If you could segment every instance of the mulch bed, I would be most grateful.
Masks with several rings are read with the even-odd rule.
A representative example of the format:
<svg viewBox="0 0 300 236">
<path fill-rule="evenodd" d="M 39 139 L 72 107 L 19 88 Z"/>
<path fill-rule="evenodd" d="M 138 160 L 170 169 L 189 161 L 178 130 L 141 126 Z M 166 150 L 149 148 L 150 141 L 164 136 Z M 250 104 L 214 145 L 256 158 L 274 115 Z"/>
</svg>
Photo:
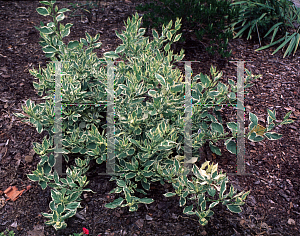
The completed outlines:
<svg viewBox="0 0 300 236">
<path fill-rule="evenodd" d="M 108 194 L 115 186 L 115 182 L 109 182 L 109 176 L 100 176 L 92 173 L 88 175 L 90 182 L 88 187 L 97 193 L 85 193 L 81 204 L 82 208 L 75 217 L 67 220 L 68 227 L 64 230 L 56 232 L 53 227 L 44 225 L 45 219 L 40 212 L 49 212 L 49 203 L 51 199 L 49 186 L 44 192 L 36 182 L 30 182 L 26 176 L 36 169 L 39 158 L 36 154 L 31 162 L 30 157 L 33 142 L 40 142 L 46 133 L 39 134 L 32 125 L 23 123 L 12 114 L 16 112 L 22 112 L 21 107 L 28 98 L 38 103 L 40 99 L 36 93 L 32 83 L 36 80 L 29 74 L 28 69 L 38 68 L 39 63 L 44 69 L 48 60 L 44 55 L 39 44 L 39 33 L 33 26 L 39 26 L 40 21 L 49 22 L 49 18 L 43 17 L 36 12 L 36 8 L 42 5 L 37 1 L 0 1 L 0 35 L 1 39 L 0 56 L 0 165 L 0 190 L 4 191 L 10 186 L 15 186 L 20 190 L 25 189 L 30 183 L 32 188 L 25 192 L 15 201 L 2 201 L 0 195 L 0 232 L 9 229 L 14 231 L 16 235 L 69 235 L 75 232 L 81 232 L 83 227 L 89 229 L 91 235 L 212 235 L 300 235 L 299 167 L 300 147 L 299 125 L 300 106 L 299 93 L 300 54 L 298 49 L 295 55 L 282 59 L 284 52 L 280 51 L 274 55 L 270 55 L 276 48 L 255 52 L 259 46 L 257 41 L 247 41 L 243 39 L 229 40 L 229 48 L 234 51 L 229 59 L 221 59 L 217 56 L 210 56 L 199 42 L 190 40 L 175 47 L 185 49 L 185 61 L 201 61 L 197 63 L 191 63 L 194 74 L 202 73 L 209 74 L 211 64 L 224 72 L 222 82 L 226 83 L 229 78 L 236 80 L 237 74 L 237 66 L 229 61 L 244 60 L 246 68 L 254 74 L 262 74 L 261 78 L 254 82 L 254 86 L 248 89 L 249 94 L 245 95 L 245 128 L 249 122 L 249 112 L 256 114 L 261 125 L 266 125 L 267 109 L 276 109 L 276 117 L 280 122 L 288 111 L 294 111 L 290 117 L 296 121 L 292 124 L 280 126 L 274 130 L 284 136 L 278 141 L 264 140 L 256 144 L 245 139 L 245 152 L 246 173 L 252 174 L 244 176 L 229 175 L 230 182 L 239 190 L 251 191 L 241 213 L 233 214 L 220 204 L 212 210 L 216 213 L 205 227 L 200 226 L 196 216 L 191 217 L 182 213 L 183 208 L 179 207 L 178 197 L 166 198 L 161 194 L 173 190 L 169 184 L 162 186 L 158 183 L 152 183 L 148 196 L 156 201 L 148 206 L 141 205 L 137 212 L 129 212 L 127 208 L 113 210 L 105 208 L 105 204 L 119 197 L 118 194 Z M 100 58 L 105 51 L 114 50 L 121 41 L 114 32 L 124 30 L 123 20 L 135 12 L 134 3 L 126 1 L 103 5 L 103 12 L 98 20 L 90 24 L 81 21 L 80 17 L 65 19 L 63 23 L 73 23 L 70 36 L 66 40 L 78 40 L 85 37 L 84 31 L 94 36 L 97 32 L 101 34 L 102 47 L 96 51 Z M 219 163 L 219 170 L 228 173 L 236 173 L 236 157 L 222 148 L 222 157 L 212 155 L 206 150 L 201 150 L 215 163 Z M 59 9 L 69 6 L 64 0 L 58 4 Z M 225 108 L 225 114 L 234 114 L 234 108 Z M 102 165 L 95 168 L 94 173 L 106 167 Z"/>
</svg>

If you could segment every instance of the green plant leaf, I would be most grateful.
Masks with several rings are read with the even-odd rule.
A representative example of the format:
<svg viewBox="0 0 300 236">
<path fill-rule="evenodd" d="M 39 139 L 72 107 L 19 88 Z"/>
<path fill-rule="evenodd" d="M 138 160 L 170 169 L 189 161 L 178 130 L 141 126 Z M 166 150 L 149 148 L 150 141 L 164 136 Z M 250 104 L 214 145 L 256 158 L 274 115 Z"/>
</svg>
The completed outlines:
<svg viewBox="0 0 300 236">
<path fill-rule="evenodd" d="M 39 177 L 33 174 L 27 174 L 27 176 L 30 180 L 35 181 L 39 181 Z"/>
<path fill-rule="evenodd" d="M 179 203 L 180 207 L 184 206 L 186 203 L 186 198 L 182 197 L 180 197 Z"/>
<path fill-rule="evenodd" d="M 268 132 L 264 134 L 269 140 L 277 140 L 281 138 L 283 136 L 280 134 L 278 134 L 274 132 Z"/>
<path fill-rule="evenodd" d="M 237 154 L 237 147 L 236 143 L 232 140 L 231 139 L 233 138 L 231 138 L 227 140 L 226 139 L 225 144 L 226 148 L 229 152 L 233 154 Z"/>
<path fill-rule="evenodd" d="M 46 1 L 40 1 L 41 4 L 49 5 L 50 7 L 51 3 L 47 1 Z"/>
<path fill-rule="evenodd" d="M 105 52 L 103 55 L 107 58 L 113 59 L 114 60 L 120 57 L 119 56 L 118 54 L 117 54 L 113 51 L 108 51 L 110 52 Z"/>
<path fill-rule="evenodd" d="M 220 156 L 222 155 L 221 152 L 221 151 L 217 146 L 213 145 L 211 141 L 209 142 L 209 146 L 212 152 Z"/>
<path fill-rule="evenodd" d="M 288 119 L 290 115 L 292 112 L 293 111 L 289 111 L 284 117 L 284 120 Z"/>
<path fill-rule="evenodd" d="M 188 212 L 192 212 L 193 208 L 193 205 L 189 205 L 191 206 L 186 206 L 183 211 L 184 214 L 188 214 Z"/>
<path fill-rule="evenodd" d="M 238 213 L 242 212 L 242 211 L 240 207 L 241 206 L 237 206 L 233 204 L 229 204 L 225 206 L 230 210 L 230 211 L 234 213 Z"/>
<path fill-rule="evenodd" d="M 155 73 L 155 76 L 157 80 L 158 80 L 161 85 L 166 86 L 166 83 L 164 77 L 157 73 Z"/>
<path fill-rule="evenodd" d="M 176 34 L 174 41 L 175 42 L 179 41 L 179 40 L 181 37 L 182 33 L 181 33 L 177 35 Z"/>
<path fill-rule="evenodd" d="M 255 125 L 253 126 L 257 126 L 258 122 L 258 119 L 256 115 L 250 112 L 249 113 L 249 120 Z"/>
<path fill-rule="evenodd" d="M 219 194 L 219 198 L 222 199 L 223 199 L 223 195 L 226 189 L 226 183 L 224 179 L 221 184 L 221 186 Z"/>
<path fill-rule="evenodd" d="M 79 42 L 75 40 L 76 41 L 71 41 L 69 42 L 67 47 L 69 48 L 67 49 L 73 49 L 77 47 L 78 47 L 79 43 Z"/>
<path fill-rule="evenodd" d="M 63 13 L 68 11 L 72 11 L 66 8 L 63 8 L 61 9 L 56 13 L 60 14 L 58 13 Z"/>
<path fill-rule="evenodd" d="M 66 209 L 71 210 L 75 210 L 80 206 L 80 202 L 72 202 L 68 204 L 67 203 Z"/>
<path fill-rule="evenodd" d="M 107 208 L 113 209 L 118 207 L 119 206 L 123 203 L 124 199 L 120 197 L 121 198 L 116 199 L 112 202 L 110 203 L 108 203 L 104 206 Z"/>
<path fill-rule="evenodd" d="M 39 14 L 45 16 L 49 15 L 50 14 L 47 9 L 48 8 L 43 7 L 39 7 L 36 9 Z"/>
<path fill-rule="evenodd" d="M 289 124 L 294 122 L 295 121 L 291 119 L 287 119 L 283 121 L 278 125 L 280 125 Z"/>
<path fill-rule="evenodd" d="M 150 204 L 154 202 L 154 200 L 150 198 L 142 198 L 138 200 L 139 203 Z"/>
<path fill-rule="evenodd" d="M 128 173 L 125 175 L 125 179 L 131 179 L 135 177 L 136 175 L 136 173 L 134 173 L 130 172 L 132 173 Z"/>
<path fill-rule="evenodd" d="M 165 197 L 171 197 L 176 195 L 176 193 L 170 192 L 163 194 Z"/>
<path fill-rule="evenodd" d="M 125 187 L 126 185 L 125 181 L 121 180 L 118 180 L 117 183 L 118 186 L 121 187 Z"/>
<path fill-rule="evenodd" d="M 222 125 L 219 123 L 212 122 L 211 124 L 211 128 L 212 130 L 221 134 L 224 134 L 224 130 Z"/>
<path fill-rule="evenodd" d="M 121 45 L 117 47 L 115 51 L 115 53 L 118 53 L 116 54 L 123 52 L 125 50 L 126 46 L 125 45 Z"/>
<path fill-rule="evenodd" d="M 205 88 L 208 88 L 210 85 L 211 81 L 208 76 L 201 73 L 200 76 L 201 83 L 202 83 Z"/>
<path fill-rule="evenodd" d="M 62 21 L 65 17 L 66 16 L 62 13 L 58 15 L 57 16 L 56 18 L 57 22 Z"/>
</svg>

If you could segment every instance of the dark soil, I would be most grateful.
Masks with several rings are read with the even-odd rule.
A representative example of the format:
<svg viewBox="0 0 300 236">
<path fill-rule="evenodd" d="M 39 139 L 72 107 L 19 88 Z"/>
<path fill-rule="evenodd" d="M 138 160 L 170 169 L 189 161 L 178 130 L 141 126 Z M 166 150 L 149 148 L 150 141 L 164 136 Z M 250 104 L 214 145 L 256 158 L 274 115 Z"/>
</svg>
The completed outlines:
<svg viewBox="0 0 300 236">
<path fill-rule="evenodd" d="M 16 235 L 69 235 L 75 232 L 82 232 L 82 227 L 89 229 L 91 235 L 241 235 L 300 235 L 299 165 L 300 147 L 299 125 L 300 105 L 299 98 L 300 90 L 299 79 L 300 65 L 299 61 L 300 55 L 299 51 L 293 56 L 282 59 L 284 52 L 280 51 L 274 55 L 270 55 L 276 48 L 255 52 L 259 46 L 257 41 L 247 41 L 243 39 L 234 39 L 229 41 L 229 48 L 233 50 L 232 57 L 223 60 L 218 56 L 210 56 L 204 49 L 203 44 L 191 39 L 182 44 L 177 43 L 176 48 L 185 48 L 185 61 L 200 61 L 191 65 L 195 75 L 201 72 L 208 75 L 211 64 L 223 71 L 223 82 L 230 78 L 236 81 L 237 69 L 236 64 L 228 62 L 237 60 L 252 61 L 245 63 L 245 67 L 253 73 L 262 75 L 245 96 L 245 127 L 248 126 L 249 111 L 259 116 L 259 124 L 266 126 L 267 108 L 276 110 L 276 118 L 281 121 L 288 111 L 294 111 L 290 117 L 296 121 L 292 124 L 281 126 L 274 131 L 284 135 L 280 140 L 272 141 L 266 139 L 259 143 L 245 142 L 246 151 L 245 155 L 246 173 L 252 174 L 247 176 L 229 175 L 230 182 L 239 190 L 251 191 L 240 214 L 232 214 L 221 204 L 212 209 L 216 213 L 205 227 L 200 226 L 196 216 L 189 216 L 182 213 L 183 208 L 179 207 L 178 197 L 166 198 L 161 194 L 173 190 L 169 184 L 162 186 L 158 183 L 152 184 L 148 196 L 156 201 L 148 206 L 141 205 L 137 212 L 129 212 L 128 208 L 116 209 L 108 209 L 103 206 L 119 197 L 118 194 L 107 194 L 116 186 L 114 181 L 109 183 L 110 176 L 92 174 L 105 169 L 105 164 L 98 167 L 88 175 L 90 182 L 88 186 L 96 193 L 87 193 L 83 195 L 80 210 L 77 215 L 67 220 L 68 228 L 57 232 L 53 227 L 44 225 L 45 219 L 40 212 L 49 212 L 49 203 L 51 199 L 49 186 L 44 192 L 36 182 L 29 181 L 26 175 L 35 170 L 40 158 L 36 155 L 30 160 L 30 153 L 33 142 L 40 142 L 47 132 L 39 134 L 31 124 L 23 123 L 12 114 L 22 111 L 22 106 L 28 98 L 38 103 L 40 99 L 33 86 L 33 81 L 37 81 L 27 71 L 33 67 L 38 68 L 39 63 L 44 69 L 48 60 L 43 53 L 39 44 L 39 33 L 33 26 L 39 26 L 40 21 L 47 22 L 51 20 L 38 14 L 36 8 L 43 5 L 36 1 L 0 1 L 0 80 L 0 190 L 4 191 L 10 186 L 16 186 L 20 191 L 30 184 L 32 188 L 25 192 L 15 201 L 0 201 L 0 232 L 9 229 L 14 231 Z M 123 21 L 135 12 L 135 3 L 128 1 L 110 2 L 104 5 L 100 17 L 89 24 L 84 17 L 68 18 L 62 23 L 73 23 L 70 36 L 66 40 L 78 40 L 85 37 L 84 31 L 94 36 L 97 32 L 101 34 L 102 47 L 96 52 L 100 58 L 104 52 L 114 50 L 121 41 L 115 35 L 114 30 L 121 32 L 124 27 Z M 223 149 L 221 158 L 203 150 L 207 158 L 218 164 L 220 169 L 227 173 L 236 173 L 236 157 Z M 68 2 L 58 2 L 58 8 L 68 7 Z M 234 109 L 227 108 L 226 114 L 234 114 Z"/>
</svg>

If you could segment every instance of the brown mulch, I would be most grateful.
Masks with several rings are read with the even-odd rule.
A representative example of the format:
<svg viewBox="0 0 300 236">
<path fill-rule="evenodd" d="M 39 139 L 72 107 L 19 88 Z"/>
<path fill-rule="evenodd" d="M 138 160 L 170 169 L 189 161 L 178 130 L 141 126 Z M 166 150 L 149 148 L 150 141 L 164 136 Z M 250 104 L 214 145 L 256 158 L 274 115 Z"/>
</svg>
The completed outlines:
<svg viewBox="0 0 300 236">
<path fill-rule="evenodd" d="M 168 184 L 162 186 L 158 183 L 153 183 L 148 195 L 156 201 L 152 204 L 139 207 L 138 212 L 129 212 L 127 208 L 111 210 L 104 207 L 107 202 L 113 201 L 117 194 L 108 194 L 115 186 L 115 182 L 109 182 L 109 176 L 88 175 L 90 182 L 88 187 L 97 193 L 87 193 L 83 195 L 82 208 L 75 217 L 67 220 L 68 227 L 64 230 L 56 232 L 53 227 L 44 225 L 45 219 L 40 213 L 49 212 L 50 188 L 43 191 L 37 183 L 29 181 L 25 176 L 36 169 L 40 157 L 30 155 L 33 142 L 40 142 L 46 133 L 39 134 L 32 125 L 23 123 L 12 114 L 16 112 L 22 112 L 21 107 L 27 99 L 39 102 L 40 100 L 32 84 L 35 79 L 29 74 L 28 69 L 46 66 L 47 60 L 38 43 L 39 33 L 33 26 L 39 26 L 40 21 L 49 22 L 49 18 L 43 17 L 36 12 L 36 8 L 42 5 L 37 1 L 0 1 L 0 35 L 1 39 L 0 60 L 0 192 L 14 185 L 20 190 L 26 189 L 29 184 L 32 186 L 14 201 L 2 201 L 0 195 L 0 232 L 9 229 L 14 231 L 16 235 L 68 235 L 81 232 L 83 227 L 89 229 L 91 235 L 202 235 L 300 235 L 299 167 L 300 147 L 299 126 L 300 104 L 299 96 L 300 92 L 299 81 L 300 65 L 299 60 L 300 56 L 299 49 L 294 56 L 282 58 L 284 52 L 280 51 L 274 55 L 270 55 L 276 48 L 255 52 L 254 50 L 259 47 L 258 42 L 240 39 L 230 40 L 229 47 L 234 52 L 229 59 L 221 59 L 217 56 L 209 56 L 201 43 L 191 40 L 176 46 L 185 48 L 185 61 L 201 61 L 197 63 L 191 63 L 194 74 L 202 73 L 209 74 L 210 65 L 217 66 L 218 71 L 223 70 L 223 83 L 229 78 L 236 80 L 237 72 L 236 65 L 227 61 L 246 60 L 245 67 L 253 73 L 262 75 L 249 90 L 249 94 L 245 96 L 245 127 L 248 126 L 249 111 L 257 115 L 261 125 L 266 125 L 267 109 L 276 109 L 276 117 L 280 122 L 288 111 L 294 111 L 290 117 L 296 122 L 274 129 L 278 133 L 283 134 L 282 138 L 276 141 L 264 140 L 256 144 L 245 139 L 246 151 L 245 155 L 246 171 L 250 176 L 229 175 L 230 182 L 239 190 L 251 191 L 241 214 L 233 214 L 220 204 L 212 210 L 216 213 L 205 227 L 200 226 L 196 217 L 182 214 L 183 208 L 179 207 L 178 197 L 166 198 L 161 194 L 173 190 Z M 105 51 L 114 50 L 121 41 L 115 35 L 114 30 L 121 31 L 124 27 L 123 20 L 135 13 L 134 4 L 128 0 L 103 5 L 103 12 L 99 20 L 89 24 L 79 18 L 66 18 L 63 23 L 73 23 L 70 36 L 66 40 L 78 40 L 85 37 L 84 31 L 93 35 L 100 33 L 102 46 L 97 52 L 100 58 Z M 222 148 L 222 157 L 216 157 L 209 152 L 207 157 L 220 164 L 218 168 L 233 174 L 236 170 L 236 156 L 228 153 Z M 59 9 L 69 6 L 66 1 L 58 3 Z M 228 113 L 234 114 L 234 109 L 226 108 Z"/>
</svg>

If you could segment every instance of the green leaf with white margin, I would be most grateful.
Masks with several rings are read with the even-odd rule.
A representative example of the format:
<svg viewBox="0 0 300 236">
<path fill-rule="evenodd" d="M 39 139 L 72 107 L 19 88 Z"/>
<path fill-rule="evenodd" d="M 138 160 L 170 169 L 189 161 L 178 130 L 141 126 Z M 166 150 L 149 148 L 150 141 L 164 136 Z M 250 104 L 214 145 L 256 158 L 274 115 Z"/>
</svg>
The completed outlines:
<svg viewBox="0 0 300 236">
<path fill-rule="evenodd" d="M 292 112 L 293 111 L 289 111 L 284 117 L 284 120 L 288 119 Z"/>
<path fill-rule="evenodd" d="M 51 5 L 50 2 L 46 1 L 40 1 L 41 4 L 49 5 L 50 6 Z"/>
<path fill-rule="evenodd" d="M 221 184 L 221 186 L 219 196 L 220 199 L 223 199 L 223 195 L 226 189 L 226 184 L 225 179 L 224 179 Z"/>
<path fill-rule="evenodd" d="M 258 121 L 256 116 L 250 112 L 249 117 L 250 121 L 251 121 L 250 117 L 252 116 L 253 120 L 255 121 L 256 119 L 256 124 L 252 122 L 249 123 L 248 128 L 251 132 L 253 128 L 254 129 L 257 125 L 257 123 Z"/>
<path fill-rule="evenodd" d="M 228 129 L 229 128 L 233 134 L 237 133 L 238 131 L 238 124 L 234 122 L 228 122 L 227 125 Z"/>
<path fill-rule="evenodd" d="M 68 11 L 72 11 L 66 8 L 63 8 L 61 9 L 56 13 L 63 13 Z"/>
<path fill-rule="evenodd" d="M 97 43 L 96 43 L 93 45 L 94 49 L 100 48 L 102 44 L 103 43 L 99 42 Z"/>
<path fill-rule="evenodd" d="M 56 204 L 59 203 L 62 198 L 62 194 L 59 192 L 55 190 L 51 189 L 51 196 L 52 198 Z"/>
<path fill-rule="evenodd" d="M 171 86 L 170 90 L 171 90 L 172 93 L 182 92 L 184 84 L 179 84 Z"/>
<path fill-rule="evenodd" d="M 52 218 L 53 214 L 43 213 L 41 213 L 44 217 L 48 218 Z"/>
<path fill-rule="evenodd" d="M 85 33 L 86 37 L 89 44 L 91 44 L 93 40 L 93 37 L 89 36 L 91 35 L 86 32 Z"/>
<path fill-rule="evenodd" d="M 142 186 L 145 190 L 149 190 L 150 188 L 150 184 L 148 183 L 146 183 L 142 180 L 141 182 Z"/>
<path fill-rule="evenodd" d="M 129 172 L 131 173 L 127 173 L 125 176 L 125 179 L 131 179 L 135 177 L 136 175 L 136 173 Z"/>
<path fill-rule="evenodd" d="M 275 133 L 276 132 L 268 132 L 264 134 L 269 140 L 276 140 L 280 139 L 283 135 Z"/>
<path fill-rule="evenodd" d="M 206 205 L 207 201 L 204 199 L 200 204 L 201 208 L 201 211 L 205 211 L 206 209 Z"/>
<path fill-rule="evenodd" d="M 124 200 L 121 196 L 120 198 L 116 199 L 112 202 L 110 203 L 108 203 L 104 206 L 107 208 L 113 209 L 116 208 L 122 204 Z"/>
<path fill-rule="evenodd" d="M 226 148 L 229 152 L 233 154 L 237 154 L 237 147 L 236 143 L 232 140 L 233 137 L 230 138 L 230 139 L 226 140 L 224 144 L 225 144 Z"/>
<path fill-rule="evenodd" d="M 63 204 L 61 203 L 59 203 L 57 207 L 57 211 L 59 215 L 64 212 L 65 209 Z"/>
<path fill-rule="evenodd" d="M 222 125 L 219 123 L 214 122 L 212 123 L 211 124 L 211 128 L 212 130 L 221 134 L 224 134 L 224 130 Z"/>
<path fill-rule="evenodd" d="M 41 15 L 46 16 L 50 14 L 47 9 L 48 8 L 43 7 L 39 7 L 35 10 Z"/>
<path fill-rule="evenodd" d="M 109 58 L 114 60 L 120 57 L 119 56 L 118 54 L 117 54 L 113 51 L 108 51 L 110 52 L 106 52 L 103 54 L 105 58 Z"/>
<path fill-rule="evenodd" d="M 177 37 L 175 37 L 174 42 L 177 42 L 181 37 L 182 33 L 179 34 L 175 36 Z"/>
<path fill-rule="evenodd" d="M 125 187 L 126 185 L 125 181 L 119 179 L 118 181 L 117 179 L 117 185 L 120 187 Z"/>
<path fill-rule="evenodd" d="M 180 207 L 184 206 L 186 203 L 186 198 L 182 197 L 180 197 L 179 203 Z"/>
<path fill-rule="evenodd" d="M 167 43 L 164 48 L 164 49 L 167 53 L 170 49 L 170 43 Z"/>
<path fill-rule="evenodd" d="M 79 44 L 79 42 L 77 41 L 71 41 L 69 42 L 67 47 L 69 48 L 67 49 L 72 49 L 78 46 Z"/>
<path fill-rule="evenodd" d="M 294 122 L 295 121 L 291 119 L 287 119 L 283 121 L 278 125 L 280 125 L 289 124 Z"/>
<path fill-rule="evenodd" d="M 40 180 L 39 183 L 40 187 L 41 185 L 42 190 L 46 189 L 47 185 L 47 182 L 43 181 Z"/>
<path fill-rule="evenodd" d="M 62 21 L 65 17 L 66 16 L 62 13 L 60 14 L 56 17 L 57 22 Z"/>
<path fill-rule="evenodd" d="M 157 92 L 154 90 L 149 90 L 148 93 L 148 95 L 152 97 L 156 97 L 157 96 Z"/>
<path fill-rule="evenodd" d="M 210 186 L 207 192 L 208 192 L 209 195 L 213 197 L 215 195 L 216 191 L 216 189 L 212 186 Z"/>
<path fill-rule="evenodd" d="M 154 29 L 152 29 L 152 34 L 154 38 L 158 40 L 159 38 L 158 32 Z"/>
<path fill-rule="evenodd" d="M 50 34 L 54 32 L 52 29 L 46 26 L 44 26 L 38 29 L 38 30 L 43 33 L 46 34 Z"/>
<path fill-rule="evenodd" d="M 258 119 L 256 115 L 250 112 L 249 113 L 249 120 L 255 125 L 249 130 L 253 130 L 251 129 L 256 126 L 258 123 Z"/>
<path fill-rule="evenodd" d="M 80 202 L 72 202 L 68 204 L 67 203 L 66 209 L 71 210 L 75 210 L 80 206 Z"/>
<path fill-rule="evenodd" d="M 271 120 L 276 120 L 276 112 L 274 109 L 274 114 L 271 110 L 267 109 L 268 115 L 273 119 Z"/>
<path fill-rule="evenodd" d="M 254 131 L 253 134 L 252 132 L 248 138 L 250 140 L 254 142 L 259 142 L 263 140 L 265 138 L 263 136 L 257 135 L 256 134 Z"/>
<path fill-rule="evenodd" d="M 96 34 L 94 38 L 93 37 L 93 42 L 95 42 L 99 40 L 100 36 L 100 34 Z"/>
<path fill-rule="evenodd" d="M 49 165 L 47 161 L 43 166 L 43 167 L 44 174 L 49 174 L 52 169 Z"/>
<path fill-rule="evenodd" d="M 221 152 L 221 151 L 217 146 L 213 145 L 213 144 L 210 140 L 209 145 L 209 146 L 212 152 L 220 156 L 222 155 Z"/>
<path fill-rule="evenodd" d="M 231 204 L 227 204 L 229 205 L 226 205 L 229 210 L 234 213 L 238 213 L 242 212 L 242 210 L 240 206 L 238 206 Z"/>
<path fill-rule="evenodd" d="M 176 193 L 170 192 L 163 194 L 165 197 L 172 197 L 176 195 Z"/>
<path fill-rule="evenodd" d="M 166 86 L 166 83 L 164 77 L 157 73 L 155 73 L 155 76 L 157 80 L 158 80 L 161 85 Z"/>
<path fill-rule="evenodd" d="M 115 51 L 115 53 L 120 53 L 125 50 L 126 46 L 125 45 L 121 45 L 117 47 Z"/>
<path fill-rule="evenodd" d="M 53 221 L 57 222 L 59 218 L 58 212 L 57 211 L 53 211 Z"/>
<path fill-rule="evenodd" d="M 50 167 L 54 167 L 54 166 L 56 162 L 56 160 L 53 154 L 50 154 L 49 156 L 48 163 Z"/>
<path fill-rule="evenodd" d="M 192 171 L 193 169 L 193 172 L 198 179 L 205 181 L 205 178 L 200 174 L 199 169 L 194 163 L 193 167 Z M 202 166 L 206 163 L 206 161 L 203 165 L 202 163 Z"/>
<path fill-rule="evenodd" d="M 67 23 L 64 29 L 61 33 L 61 37 L 63 38 L 69 35 L 70 33 L 70 29 L 73 24 L 68 23 L 68 25 Z"/>
<path fill-rule="evenodd" d="M 200 78 L 201 82 L 205 88 L 208 88 L 210 86 L 211 82 L 211 81 L 208 76 L 201 73 L 200 76 Z"/>
<path fill-rule="evenodd" d="M 68 211 L 66 214 L 62 215 L 61 220 L 65 220 L 65 219 L 73 217 L 76 213 L 76 210 L 71 210 L 73 211 Z"/>
<path fill-rule="evenodd" d="M 138 200 L 139 203 L 150 204 L 154 202 L 154 200 L 150 198 L 142 198 Z"/>
<path fill-rule="evenodd" d="M 209 209 L 213 208 L 215 206 L 219 203 L 219 201 L 215 201 L 217 202 L 214 202 L 209 205 Z"/>
<path fill-rule="evenodd" d="M 244 201 L 249 194 L 250 192 L 250 190 L 248 191 L 241 196 L 243 197 L 241 197 L 243 201 Z"/>
<path fill-rule="evenodd" d="M 80 38 L 80 41 L 84 46 L 88 46 L 88 41 L 87 43 L 86 39 L 82 38 Z"/>
<path fill-rule="evenodd" d="M 32 181 L 39 181 L 39 177 L 33 174 L 27 174 L 27 177 Z"/>
<path fill-rule="evenodd" d="M 189 205 L 191 206 L 186 206 L 183 211 L 184 214 L 191 214 L 189 215 L 194 214 L 196 214 L 192 211 L 193 209 L 193 205 Z"/>
</svg>

